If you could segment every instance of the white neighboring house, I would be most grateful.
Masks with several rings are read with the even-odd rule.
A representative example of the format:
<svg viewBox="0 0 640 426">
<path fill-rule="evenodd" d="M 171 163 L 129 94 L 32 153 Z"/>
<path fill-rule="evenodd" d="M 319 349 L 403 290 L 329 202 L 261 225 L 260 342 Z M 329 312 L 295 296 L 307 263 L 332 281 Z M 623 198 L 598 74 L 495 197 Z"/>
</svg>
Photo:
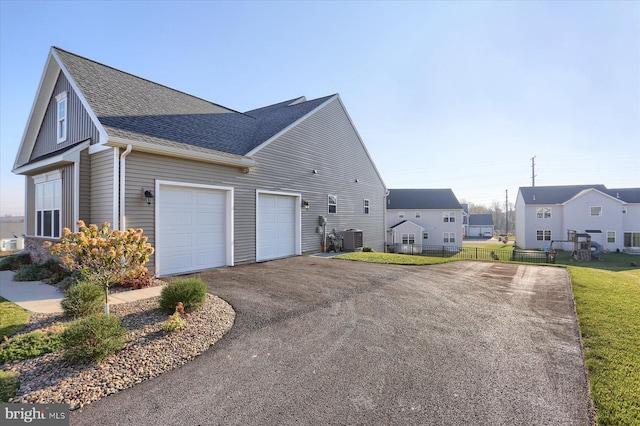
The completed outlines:
<svg viewBox="0 0 640 426">
<path fill-rule="evenodd" d="M 516 216 L 516 243 L 518 247 L 530 249 L 548 248 L 552 240 L 567 240 L 568 231 L 590 234 L 592 240 L 602 245 L 604 249 L 611 251 L 640 251 L 640 188 L 629 188 L 609 189 L 602 185 L 572 185 L 566 186 L 520 187 L 515 206 Z M 554 247 L 566 250 L 573 250 L 573 243 L 554 243 Z"/>
<path fill-rule="evenodd" d="M 22 250 L 24 247 L 24 239 L 22 235 L 24 230 L 24 221 L 4 221 L 0 223 L 0 252 L 18 250 Z"/>
<path fill-rule="evenodd" d="M 463 221 L 463 208 L 451 189 L 390 189 L 388 194 L 386 207 L 387 247 L 389 251 L 408 253 L 415 253 L 428 249 L 441 249 L 445 247 L 453 249 L 461 249 L 462 245 Z"/>
</svg>

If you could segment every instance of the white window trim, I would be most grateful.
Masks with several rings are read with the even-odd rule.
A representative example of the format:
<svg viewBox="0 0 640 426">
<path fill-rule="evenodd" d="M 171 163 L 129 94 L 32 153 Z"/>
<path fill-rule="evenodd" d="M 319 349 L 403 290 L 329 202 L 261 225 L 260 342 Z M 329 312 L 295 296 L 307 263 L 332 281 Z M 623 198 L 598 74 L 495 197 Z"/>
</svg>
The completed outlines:
<svg viewBox="0 0 640 426">
<path fill-rule="evenodd" d="M 415 214 L 415 218 L 419 219 L 420 217 L 421 219 L 421 213 L 420 211 L 416 211 Z"/>
<path fill-rule="evenodd" d="M 599 216 L 600 218 L 603 214 L 602 210 L 602 206 L 590 206 L 590 216 L 594 216 L 598 217 Z M 598 208 L 599 210 L 599 214 L 593 214 L 593 210 L 594 208 Z"/>
<path fill-rule="evenodd" d="M 454 232 L 443 232 L 443 243 L 455 243 L 456 241 L 456 233 Z"/>
<path fill-rule="evenodd" d="M 429 237 L 429 233 L 427 232 L 423 232 L 423 239 L 428 239 Z"/>
<path fill-rule="evenodd" d="M 405 216 L 405 212 L 403 211 L 399 211 L 398 214 L 398 218 L 400 219 L 404 219 Z"/>
<path fill-rule="evenodd" d="M 551 219 L 552 215 L 552 209 L 549 207 L 538 207 L 536 210 L 536 218 L 539 219 Z"/>
<path fill-rule="evenodd" d="M 33 177 L 34 183 L 34 215 L 33 219 L 34 223 L 34 235 L 39 237 L 60 238 L 62 233 L 62 174 L 61 170 L 55 170 L 55 171 L 44 173 Z M 52 212 L 51 222 L 51 235 L 42 235 L 38 234 L 38 211 L 45 212 L 44 206 L 39 206 L 39 201 L 37 196 L 38 192 L 37 187 L 47 183 L 57 182 L 60 181 L 60 193 L 58 203 L 54 198 L 54 207 L 50 211 Z M 53 221 L 55 216 L 53 213 L 56 209 L 59 213 L 58 222 L 58 233 L 56 236 L 53 231 L 55 229 Z M 41 221 L 44 221 L 44 212 L 41 216 Z M 60 204 L 58 208 L 55 207 L 56 204 Z M 44 231 L 43 226 L 40 227 Z"/>
<path fill-rule="evenodd" d="M 536 229 L 536 241 L 551 241 L 552 239 L 552 234 L 551 230 Z M 538 239 L 538 232 L 542 232 L 542 239 Z M 549 237 L 547 240 L 546 235 L 547 233 Z"/>
<path fill-rule="evenodd" d="M 56 128 L 57 142 L 58 144 L 66 141 L 68 133 L 68 108 L 67 93 L 68 92 L 64 91 L 56 96 Z M 60 118 L 59 111 L 60 105 L 63 101 L 65 103 L 64 112 L 64 116 Z M 64 121 L 64 134 L 61 134 L 61 128 L 60 123 Z"/>
<path fill-rule="evenodd" d="M 446 211 L 448 212 L 443 212 L 443 221 L 446 223 L 455 223 L 456 216 L 455 211 Z"/>
<path fill-rule="evenodd" d="M 337 195 L 329 194 L 328 197 L 328 211 L 327 209 L 328 214 L 337 214 L 338 201 L 337 200 Z M 331 206 L 335 206 L 335 211 L 333 212 L 331 212 Z M 335 203 L 331 203 L 331 200 L 332 196 L 335 200 Z"/>
<path fill-rule="evenodd" d="M 616 231 L 607 231 L 606 237 L 607 239 L 607 243 L 616 243 L 617 238 L 616 237 Z M 614 241 L 609 241 L 610 234 L 612 234 L 613 240 Z"/>
<path fill-rule="evenodd" d="M 370 201 L 369 199 L 365 199 L 363 200 L 364 214 L 366 215 L 370 214 Z"/>
<path fill-rule="evenodd" d="M 402 244 L 415 244 L 415 234 L 413 233 L 403 233 L 401 236 L 402 240 Z M 405 242 L 405 235 L 406 237 L 406 241 L 408 242 Z"/>
</svg>

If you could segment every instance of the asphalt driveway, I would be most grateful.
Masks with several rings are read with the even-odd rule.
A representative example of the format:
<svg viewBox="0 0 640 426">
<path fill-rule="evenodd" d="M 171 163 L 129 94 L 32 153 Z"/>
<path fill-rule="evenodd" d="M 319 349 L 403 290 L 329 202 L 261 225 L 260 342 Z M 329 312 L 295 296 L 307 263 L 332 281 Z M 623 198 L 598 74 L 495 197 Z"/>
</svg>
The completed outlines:
<svg viewBox="0 0 640 426">
<path fill-rule="evenodd" d="M 219 269 L 200 274 L 209 284 L 210 291 L 231 303 L 237 313 L 236 323 L 230 332 L 209 351 L 183 367 L 72 412 L 71 425 L 117 424 L 122 425 L 286 425 L 291 424 L 442 425 L 590 425 L 593 419 L 567 270 L 559 268 L 476 262 L 461 262 L 423 267 L 380 265 L 311 257 L 298 257 L 270 262 Z"/>
</svg>

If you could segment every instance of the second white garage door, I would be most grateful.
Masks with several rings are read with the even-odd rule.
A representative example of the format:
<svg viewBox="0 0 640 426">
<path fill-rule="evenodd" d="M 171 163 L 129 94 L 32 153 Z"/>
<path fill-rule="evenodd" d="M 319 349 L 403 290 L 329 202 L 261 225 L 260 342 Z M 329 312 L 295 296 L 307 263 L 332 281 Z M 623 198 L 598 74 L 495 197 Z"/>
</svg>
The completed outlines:
<svg viewBox="0 0 640 426">
<path fill-rule="evenodd" d="M 299 196 L 268 193 L 257 193 L 257 247 L 256 260 L 261 261 L 292 256 L 300 254 L 299 211 L 296 207 L 299 202 Z"/>
<path fill-rule="evenodd" d="M 205 269 L 228 265 L 231 240 L 227 204 L 229 199 L 227 190 L 167 184 L 160 184 L 158 188 L 157 205 L 156 254 L 158 275 L 168 275 L 191 272 Z"/>
</svg>

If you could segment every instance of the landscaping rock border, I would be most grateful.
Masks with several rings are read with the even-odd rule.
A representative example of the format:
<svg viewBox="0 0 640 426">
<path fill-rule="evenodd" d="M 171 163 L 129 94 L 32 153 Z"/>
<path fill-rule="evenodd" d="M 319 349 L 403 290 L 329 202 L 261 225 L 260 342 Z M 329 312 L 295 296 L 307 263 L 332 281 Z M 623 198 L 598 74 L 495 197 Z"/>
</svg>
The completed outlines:
<svg viewBox="0 0 640 426">
<path fill-rule="evenodd" d="M 116 354 L 106 358 L 97 365 L 77 365 L 69 363 L 60 352 L 47 354 L 26 360 L 7 362 L 0 368 L 19 373 L 20 386 L 16 396 L 9 402 L 22 403 L 66 403 L 72 411 L 87 404 L 178 367 L 201 354 L 218 341 L 234 324 L 235 313 L 229 303 L 208 293 L 205 305 L 191 314 L 183 328 L 170 334 L 163 330 L 163 324 L 169 316 L 159 309 L 159 296 L 124 304 L 111 305 L 111 314 L 119 317 L 128 330 L 126 347 Z M 22 333 L 45 327 L 57 322 L 69 321 L 60 314 L 38 314 L 32 313 L 29 324 Z"/>
</svg>

